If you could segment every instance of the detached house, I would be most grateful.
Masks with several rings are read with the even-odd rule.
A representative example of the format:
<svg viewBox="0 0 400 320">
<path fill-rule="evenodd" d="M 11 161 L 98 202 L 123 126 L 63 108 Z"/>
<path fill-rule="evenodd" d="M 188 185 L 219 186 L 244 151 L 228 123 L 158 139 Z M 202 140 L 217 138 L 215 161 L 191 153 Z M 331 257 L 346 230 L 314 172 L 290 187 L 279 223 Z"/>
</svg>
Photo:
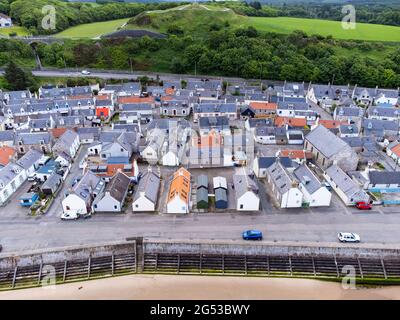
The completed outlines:
<svg viewBox="0 0 400 320">
<path fill-rule="evenodd" d="M 253 179 L 251 179 L 246 173 L 238 175 L 236 173 L 233 177 L 233 182 L 236 199 L 236 210 L 241 211 L 258 211 L 260 208 L 260 199 L 258 194 L 259 190 L 256 184 Z"/>
<path fill-rule="evenodd" d="M 11 27 L 12 25 L 12 21 L 10 17 L 2 13 L 0 13 L 0 28 Z"/>
<path fill-rule="evenodd" d="M 105 188 L 103 193 L 99 194 L 94 201 L 92 206 L 95 212 L 121 212 L 126 198 L 131 181 L 130 177 L 129 177 L 122 172 L 117 172 L 111 179 Z"/>
<path fill-rule="evenodd" d="M 81 179 L 81 180 L 66 193 L 65 197 L 62 201 L 62 206 L 64 213 L 73 213 L 84 214 L 92 212 L 92 205 L 97 196 L 102 193 L 105 187 L 105 182 L 99 177 L 90 171 L 87 171 L 85 175 Z"/>
<path fill-rule="evenodd" d="M 160 185 L 160 178 L 154 173 L 149 171 L 141 178 L 137 186 L 135 195 L 134 196 L 132 206 L 132 212 L 152 212 L 156 211 L 157 201 Z"/>
<path fill-rule="evenodd" d="M 305 150 L 312 153 L 317 164 L 322 168 L 326 169 L 335 163 L 341 168 L 346 171 L 351 171 L 356 170 L 358 163 L 358 157 L 355 151 L 346 143 L 341 139 L 335 135 L 328 129 L 321 125 L 319 125 L 305 137 Z"/>
<path fill-rule="evenodd" d="M 190 205 L 191 183 L 191 174 L 185 168 L 181 168 L 176 171 L 173 177 L 170 187 L 168 195 L 167 204 L 167 213 L 185 214 L 189 213 L 190 209 Z"/>
</svg>

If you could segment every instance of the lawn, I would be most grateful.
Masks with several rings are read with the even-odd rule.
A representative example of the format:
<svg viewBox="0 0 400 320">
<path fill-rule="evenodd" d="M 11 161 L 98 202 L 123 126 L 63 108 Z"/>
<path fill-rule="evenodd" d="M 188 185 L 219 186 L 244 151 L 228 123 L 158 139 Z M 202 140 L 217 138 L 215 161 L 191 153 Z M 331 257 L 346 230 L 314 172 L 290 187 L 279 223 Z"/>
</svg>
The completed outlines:
<svg viewBox="0 0 400 320">
<path fill-rule="evenodd" d="M 385 41 L 400 42 L 400 27 L 389 26 L 359 23 L 356 24 L 356 29 L 350 30 L 346 30 L 342 28 L 341 22 L 325 20 L 282 17 L 273 18 L 265 17 L 248 17 L 245 22 L 245 25 L 252 26 L 261 31 L 281 33 L 290 33 L 296 30 L 301 30 L 309 34 L 317 34 L 325 36 L 331 35 L 335 38 L 342 39 L 348 39 L 372 41 Z"/>
<path fill-rule="evenodd" d="M 18 37 L 19 36 L 25 36 L 29 35 L 29 33 L 24 27 L 16 26 L 11 26 L 13 27 L 0 28 L 0 35 L 4 36 L 8 36 L 12 33 L 16 33 Z"/>
<path fill-rule="evenodd" d="M 130 19 L 126 18 L 124 19 L 112 20 L 103 22 L 99 22 L 79 25 L 69 28 L 55 35 L 56 37 L 65 38 L 96 38 L 101 36 L 105 34 L 111 33 L 115 31 Z"/>
</svg>

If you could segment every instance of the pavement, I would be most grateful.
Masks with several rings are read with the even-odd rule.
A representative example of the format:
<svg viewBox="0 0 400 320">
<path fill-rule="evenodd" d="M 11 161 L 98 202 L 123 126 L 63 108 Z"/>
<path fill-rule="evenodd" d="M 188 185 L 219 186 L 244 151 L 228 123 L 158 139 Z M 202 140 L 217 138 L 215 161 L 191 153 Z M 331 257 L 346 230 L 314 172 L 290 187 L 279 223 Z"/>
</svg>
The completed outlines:
<svg viewBox="0 0 400 320">
<path fill-rule="evenodd" d="M 234 212 L 180 215 L 160 214 L 134 214 L 130 212 L 125 214 L 96 214 L 91 219 L 72 221 L 61 221 L 57 215 L 48 215 L 37 217 L 18 216 L 12 217 L 3 215 L 4 209 L 0 212 L 0 242 L 3 246 L 3 252 L 20 252 L 38 249 L 60 247 L 72 245 L 82 245 L 103 242 L 123 240 L 129 237 L 141 236 L 151 239 L 221 240 L 226 241 L 235 241 L 240 240 L 241 232 L 248 229 L 259 229 L 263 231 L 266 243 L 311 243 L 324 245 L 336 243 L 338 247 L 346 244 L 338 244 L 336 236 L 338 232 L 356 232 L 360 234 L 363 243 L 373 247 L 389 247 L 400 244 L 400 207 L 377 207 L 370 211 L 359 211 L 353 208 L 346 208 L 336 201 L 334 206 L 326 208 L 294 209 L 278 210 L 272 207 L 268 212 L 240 213 Z"/>
</svg>

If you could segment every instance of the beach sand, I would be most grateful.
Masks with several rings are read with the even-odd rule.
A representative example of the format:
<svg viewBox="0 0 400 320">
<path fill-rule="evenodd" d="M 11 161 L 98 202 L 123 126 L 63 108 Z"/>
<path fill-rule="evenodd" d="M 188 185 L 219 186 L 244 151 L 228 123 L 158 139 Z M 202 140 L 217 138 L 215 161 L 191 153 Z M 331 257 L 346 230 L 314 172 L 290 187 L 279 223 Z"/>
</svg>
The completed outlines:
<svg viewBox="0 0 400 320">
<path fill-rule="evenodd" d="M 344 290 L 340 283 L 303 279 L 247 277 L 213 276 L 164 275 L 131 275 L 58 285 L 51 288 L 43 287 L 0 292 L 0 299 L 97 299 L 114 299 L 143 300 L 150 299 L 161 300 L 170 299 L 174 300 L 185 299 L 249 299 L 253 300 L 264 299 L 326 299 L 330 300 L 341 299 L 400 299 L 400 286 L 350 289 Z"/>
</svg>

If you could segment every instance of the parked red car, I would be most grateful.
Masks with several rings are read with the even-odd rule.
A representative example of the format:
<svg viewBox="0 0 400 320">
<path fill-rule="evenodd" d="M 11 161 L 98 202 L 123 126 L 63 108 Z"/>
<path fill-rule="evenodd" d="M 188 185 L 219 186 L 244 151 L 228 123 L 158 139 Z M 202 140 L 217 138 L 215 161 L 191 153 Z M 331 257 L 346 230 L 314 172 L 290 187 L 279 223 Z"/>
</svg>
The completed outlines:
<svg viewBox="0 0 400 320">
<path fill-rule="evenodd" d="M 362 202 L 358 202 L 357 201 L 356 206 L 359 210 L 370 210 L 372 209 L 372 205 L 370 203 Z"/>
</svg>

